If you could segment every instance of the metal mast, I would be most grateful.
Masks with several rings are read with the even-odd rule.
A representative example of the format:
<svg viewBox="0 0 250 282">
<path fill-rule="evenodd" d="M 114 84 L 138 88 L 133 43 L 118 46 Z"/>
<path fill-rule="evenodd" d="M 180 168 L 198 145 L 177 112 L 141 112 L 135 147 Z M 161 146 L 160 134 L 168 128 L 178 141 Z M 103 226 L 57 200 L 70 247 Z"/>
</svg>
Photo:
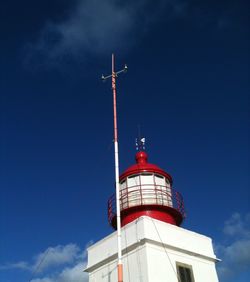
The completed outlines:
<svg viewBox="0 0 250 282">
<path fill-rule="evenodd" d="M 118 276 L 118 282 L 123 282 L 123 268 L 122 259 L 121 238 L 121 228 L 120 207 L 120 195 L 119 174 L 119 161 L 118 140 L 117 119 L 116 93 L 116 78 L 120 72 L 121 73 L 122 73 L 127 71 L 127 67 L 125 64 L 124 69 L 123 69 L 117 72 L 115 70 L 115 61 L 114 54 L 112 54 L 112 74 L 107 76 L 102 75 L 102 78 L 104 81 L 109 78 L 112 78 L 113 103 L 114 123 L 114 144 L 115 166 L 115 176 L 116 198 L 116 204 L 117 226 L 117 236 L 118 258 L 117 268 Z"/>
</svg>

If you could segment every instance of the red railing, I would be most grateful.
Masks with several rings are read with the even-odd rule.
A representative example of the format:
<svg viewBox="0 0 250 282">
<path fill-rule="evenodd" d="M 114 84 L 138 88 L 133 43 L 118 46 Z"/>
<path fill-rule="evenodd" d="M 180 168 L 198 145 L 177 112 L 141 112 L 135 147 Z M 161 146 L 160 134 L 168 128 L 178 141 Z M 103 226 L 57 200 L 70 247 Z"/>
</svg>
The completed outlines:
<svg viewBox="0 0 250 282">
<path fill-rule="evenodd" d="M 134 186 L 130 187 L 127 187 L 121 190 L 120 191 L 120 207 L 121 211 L 137 206 L 151 205 L 166 206 L 178 210 L 185 219 L 185 214 L 183 198 L 181 194 L 173 189 L 169 187 L 161 185 L 151 184 L 142 184 Z M 108 200 L 108 219 L 111 224 L 112 220 L 116 215 L 116 198 L 114 193 Z"/>
</svg>

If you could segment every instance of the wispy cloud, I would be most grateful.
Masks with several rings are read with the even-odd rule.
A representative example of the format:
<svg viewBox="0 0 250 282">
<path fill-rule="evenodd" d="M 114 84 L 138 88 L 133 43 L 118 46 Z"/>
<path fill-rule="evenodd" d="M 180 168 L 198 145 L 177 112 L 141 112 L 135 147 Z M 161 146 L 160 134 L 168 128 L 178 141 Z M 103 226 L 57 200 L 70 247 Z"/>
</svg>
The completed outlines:
<svg viewBox="0 0 250 282">
<path fill-rule="evenodd" d="M 46 23 L 42 29 L 37 40 L 26 45 L 25 63 L 29 64 L 33 62 L 42 62 L 48 64 L 52 64 L 66 58 L 83 58 L 90 54 L 102 54 L 119 48 L 123 50 L 133 45 L 148 29 L 153 22 L 157 21 L 160 15 L 171 18 L 181 16 L 184 12 L 187 5 L 185 0 L 161 0 L 154 2 L 149 0 L 127 1 L 121 1 L 109 0 L 105 1 L 99 0 L 84 0 L 86 1 L 77 0 L 73 9 L 70 15 L 62 21 L 58 23 L 51 21 Z"/>
<path fill-rule="evenodd" d="M 29 270 L 30 270 L 30 266 L 27 262 L 23 261 L 19 261 L 21 262 L 13 263 L 8 263 L 1 265 L 0 266 L 0 270 L 16 269 Z"/>
<path fill-rule="evenodd" d="M 250 269 L 250 214 L 246 214 L 244 217 L 238 213 L 233 213 L 231 218 L 225 221 L 223 230 L 226 237 L 226 241 L 229 242 L 224 244 L 219 244 L 216 246 L 217 252 L 219 256 L 222 260 L 218 267 L 218 271 L 221 281 L 230 281 L 230 279 L 234 279 L 236 275 L 242 272 Z"/>
<path fill-rule="evenodd" d="M 0 266 L 0 270 L 17 269 L 31 272 L 32 280 L 30 281 L 35 282 L 83 282 L 87 281 L 87 275 L 83 271 L 84 268 L 87 262 L 87 247 L 92 244 L 92 241 L 88 242 L 83 250 L 81 250 L 80 247 L 75 244 L 59 245 L 54 247 L 50 247 L 45 250 L 37 255 L 35 255 L 31 262 L 27 262 L 23 261 L 15 263 L 8 263 Z M 34 277 L 41 276 L 38 278 Z"/>
</svg>

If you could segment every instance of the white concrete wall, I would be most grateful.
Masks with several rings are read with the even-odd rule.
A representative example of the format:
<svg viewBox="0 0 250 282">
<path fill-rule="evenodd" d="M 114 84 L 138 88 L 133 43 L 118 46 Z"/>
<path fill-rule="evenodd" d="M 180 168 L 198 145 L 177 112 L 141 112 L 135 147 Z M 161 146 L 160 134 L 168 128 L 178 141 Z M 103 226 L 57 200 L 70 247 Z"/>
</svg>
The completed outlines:
<svg viewBox="0 0 250 282">
<path fill-rule="evenodd" d="M 141 247 L 143 248 L 138 248 L 123 256 L 123 266 L 124 278 L 124 282 L 149 282 L 148 278 L 147 265 L 145 262 L 146 255 L 146 251 L 145 247 Z M 115 259 L 102 266 L 90 273 L 89 278 L 89 282 L 117 282 L 117 264 Z"/>
<path fill-rule="evenodd" d="M 122 230 L 122 240 L 124 273 L 124 282 L 177 282 L 176 267 L 176 262 L 192 265 L 195 282 L 217 282 L 218 280 L 215 268 L 216 258 L 213 251 L 211 239 L 207 237 L 191 231 L 147 217 L 142 217 L 137 220 L 125 226 Z M 89 278 L 89 282 L 117 282 L 117 276 L 116 266 L 117 250 L 116 231 L 110 235 L 88 248 L 88 265 L 86 271 L 90 273 Z"/>
<path fill-rule="evenodd" d="M 149 281 L 165 282 L 167 281 L 176 282 L 178 281 L 177 276 L 176 262 L 191 265 L 194 277 L 196 282 L 217 282 L 218 280 L 214 262 L 201 258 L 181 253 L 181 252 L 166 248 L 162 248 L 161 246 L 157 246 L 147 243 L 147 260 L 149 267 L 149 272 L 148 277 Z"/>
<path fill-rule="evenodd" d="M 144 227 L 144 232 L 146 237 L 151 240 L 156 241 L 161 241 L 165 244 L 170 246 L 174 248 L 180 249 L 186 252 L 192 252 L 198 255 L 209 257 L 215 259 L 215 255 L 213 251 L 212 242 L 211 238 L 171 224 L 166 223 L 146 217 L 144 221 L 145 222 Z"/>
</svg>

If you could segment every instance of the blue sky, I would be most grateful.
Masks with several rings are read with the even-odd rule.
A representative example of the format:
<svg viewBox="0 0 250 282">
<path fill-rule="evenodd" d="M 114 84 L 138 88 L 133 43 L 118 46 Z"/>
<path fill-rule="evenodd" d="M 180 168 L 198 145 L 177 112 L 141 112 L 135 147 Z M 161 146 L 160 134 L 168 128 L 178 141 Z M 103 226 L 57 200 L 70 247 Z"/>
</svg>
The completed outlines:
<svg viewBox="0 0 250 282">
<path fill-rule="evenodd" d="M 128 64 L 129 72 L 118 79 L 118 117 L 121 172 L 134 162 L 135 147 L 134 142 L 140 125 L 142 134 L 146 137 L 146 146 L 150 161 L 160 166 L 173 176 L 175 189 L 183 193 L 187 214 L 183 227 L 212 237 L 217 254 L 223 261 L 218 265 L 221 281 L 247 281 L 250 273 L 249 186 L 249 112 L 249 22 L 247 1 L 197 1 L 185 0 L 151 1 L 147 0 L 133 1 L 63 0 L 21 1 L 14 0 L 1 2 L 0 103 L 0 149 L 0 224 L 1 228 L 0 249 L 0 281 L 7 282 L 29 281 L 36 282 L 78 282 L 87 279 L 81 271 L 86 261 L 86 246 L 113 232 L 108 224 L 106 207 L 108 197 L 114 192 L 114 168 L 112 134 L 112 97 L 110 84 L 100 82 L 101 73 L 108 74 L 111 69 L 111 53 L 115 51 L 117 68 L 122 68 L 124 63 Z"/>
</svg>

